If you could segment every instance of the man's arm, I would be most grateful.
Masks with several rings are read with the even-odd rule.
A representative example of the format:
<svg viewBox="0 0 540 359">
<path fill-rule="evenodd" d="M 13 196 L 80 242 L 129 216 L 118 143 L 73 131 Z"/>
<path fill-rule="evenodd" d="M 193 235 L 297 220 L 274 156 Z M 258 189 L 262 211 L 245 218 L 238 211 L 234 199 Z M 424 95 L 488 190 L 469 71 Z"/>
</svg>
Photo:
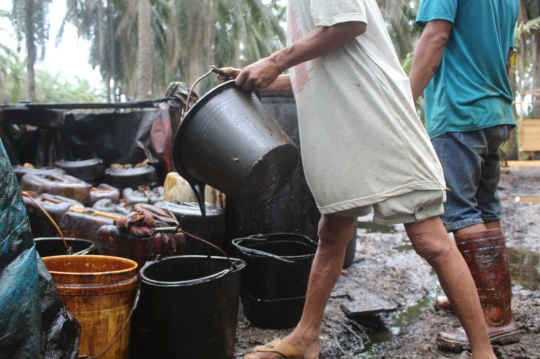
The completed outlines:
<svg viewBox="0 0 540 359">
<path fill-rule="evenodd" d="M 290 76 L 288 75 L 279 75 L 274 82 L 269 85 L 269 86 L 265 88 L 260 90 L 260 92 L 291 92 L 293 91 L 291 83 Z"/>
<path fill-rule="evenodd" d="M 279 75 L 289 68 L 306 61 L 320 57 L 332 51 L 337 49 L 366 31 L 367 25 L 362 22 L 347 22 L 328 27 L 318 27 L 311 31 L 307 36 L 276 52 L 271 55 L 252 64 L 243 69 L 236 78 L 236 84 L 244 89 L 249 89 L 256 88 L 264 91 L 266 89 L 277 80 Z M 279 77 L 281 82 L 286 79 Z"/>
<path fill-rule="evenodd" d="M 413 98 L 415 101 L 421 94 L 431 79 L 438 68 L 442 58 L 446 44 L 450 35 L 452 23 L 444 20 L 435 20 L 427 23 L 417 45 L 409 77 Z"/>
<path fill-rule="evenodd" d="M 506 69 L 508 75 L 510 76 L 511 63 L 513 51 L 514 51 L 513 48 L 510 48 L 507 56 Z"/>
</svg>

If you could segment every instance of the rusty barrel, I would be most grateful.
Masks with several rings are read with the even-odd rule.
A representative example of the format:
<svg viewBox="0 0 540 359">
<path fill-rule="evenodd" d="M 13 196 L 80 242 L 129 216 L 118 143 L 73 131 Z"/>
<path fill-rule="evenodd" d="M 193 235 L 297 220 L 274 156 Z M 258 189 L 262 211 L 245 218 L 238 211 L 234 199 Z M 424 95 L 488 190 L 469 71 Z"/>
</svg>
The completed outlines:
<svg viewBox="0 0 540 359">
<path fill-rule="evenodd" d="M 50 272 L 66 308 L 77 320 L 81 326 L 81 335 L 79 351 L 79 355 L 97 356 L 106 349 L 108 350 L 99 359 L 128 359 L 129 331 L 129 322 L 125 326 L 133 305 L 137 286 L 137 263 L 131 260 L 117 257 L 92 255 L 80 256 L 73 256 L 67 255 L 46 257 L 43 261 Z"/>
<path fill-rule="evenodd" d="M 243 90 L 235 85 L 234 81 L 229 81 L 216 87 L 205 95 L 185 114 L 175 136 L 173 151 L 174 166 L 178 173 L 192 184 L 197 182 L 207 184 L 230 196 L 238 199 L 252 207 L 269 201 L 288 181 L 296 168 L 299 155 L 296 146 L 264 106 L 254 92 Z"/>
</svg>

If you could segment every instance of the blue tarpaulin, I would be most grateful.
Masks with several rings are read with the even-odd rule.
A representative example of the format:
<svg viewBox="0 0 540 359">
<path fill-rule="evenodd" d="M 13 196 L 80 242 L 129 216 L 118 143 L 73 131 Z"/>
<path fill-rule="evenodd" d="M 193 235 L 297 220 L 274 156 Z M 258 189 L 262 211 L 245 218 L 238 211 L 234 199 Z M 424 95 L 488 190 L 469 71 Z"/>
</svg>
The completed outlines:
<svg viewBox="0 0 540 359">
<path fill-rule="evenodd" d="M 34 359 L 38 358 L 51 359 L 76 358 L 79 344 L 80 327 L 76 320 L 65 309 L 51 277 L 35 249 L 26 210 L 21 197 L 19 186 L 3 145 L 0 140 L 0 304 L 0 359 Z"/>
</svg>

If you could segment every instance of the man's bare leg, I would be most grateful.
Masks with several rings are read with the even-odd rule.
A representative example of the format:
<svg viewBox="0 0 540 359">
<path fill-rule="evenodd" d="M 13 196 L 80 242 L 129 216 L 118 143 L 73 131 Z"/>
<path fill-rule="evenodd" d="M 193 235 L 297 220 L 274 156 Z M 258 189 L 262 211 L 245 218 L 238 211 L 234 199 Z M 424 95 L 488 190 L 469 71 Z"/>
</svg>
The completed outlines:
<svg viewBox="0 0 540 359">
<path fill-rule="evenodd" d="M 319 352 L 318 342 L 324 310 L 329 299 L 332 290 L 342 270 L 347 243 L 351 239 L 356 218 L 327 215 L 323 215 L 319 223 L 319 245 L 313 263 L 309 280 L 306 301 L 301 320 L 295 330 L 283 340 L 299 349 L 303 354 L 305 359 L 317 359 Z M 256 353 L 251 355 L 250 359 L 268 359 L 282 357 L 274 353 Z"/>
<path fill-rule="evenodd" d="M 496 358 L 489 340 L 480 303 L 472 276 L 465 261 L 455 245 L 451 241 L 439 217 L 434 217 L 423 221 L 405 224 L 405 228 L 415 251 L 421 256 L 426 259 L 437 273 L 441 286 L 450 300 L 457 315 L 469 339 L 474 359 Z"/>
<path fill-rule="evenodd" d="M 459 230 L 454 231 L 454 235 L 460 236 L 469 234 L 474 233 L 482 232 L 493 229 L 500 228 L 500 221 L 496 220 L 498 221 L 492 221 L 481 224 L 477 224 L 462 228 L 458 229 Z"/>
</svg>

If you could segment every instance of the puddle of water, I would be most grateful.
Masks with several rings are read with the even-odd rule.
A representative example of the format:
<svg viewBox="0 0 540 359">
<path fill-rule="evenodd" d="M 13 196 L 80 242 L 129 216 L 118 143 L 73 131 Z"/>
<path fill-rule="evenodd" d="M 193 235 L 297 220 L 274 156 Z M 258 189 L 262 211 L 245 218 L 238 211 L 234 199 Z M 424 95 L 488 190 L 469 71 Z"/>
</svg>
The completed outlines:
<svg viewBox="0 0 540 359">
<path fill-rule="evenodd" d="M 397 233 L 397 230 L 395 226 L 391 225 L 383 225 L 372 222 L 368 222 L 360 221 L 358 223 L 358 228 L 361 229 L 365 229 L 367 233 Z"/>
<path fill-rule="evenodd" d="M 521 249 L 508 248 L 507 252 L 508 252 L 509 263 L 512 281 L 515 284 L 520 284 L 524 289 L 533 290 L 540 290 L 540 253 Z"/>
<path fill-rule="evenodd" d="M 395 249 L 400 252 L 403 252 L 413 250 L 412 244 L 408 243 L 405 243 L 405 244 L 398 246 L 392 248 Z"/>
<path fill-rule="evenodd" d="M 389 341 L 414 319 L 418 317 L 424 309 L 432 305 L 436 297 L 444 294 L 434 273 L 432 273 L 433 279 L 433 284 L 428 294 L 414 306 L 399 314 L 388 329 L 384 330 L 374 330 L 368 334 L 370 341 L 361 352 L 355 355 L 353 359 L 374 359 L 379 358 L 378 350 L 379 344 Z M 527 250 L 523 250 L 508 248 L 508 254 L 512 283 L 521 285 L 524 289 L 533 290 L 540 290 L 540 253 Z M 368 232 L 396 233 L 395 228 L 368 222 L 360 222 L 358 228 L 367 228 Z M 393 248 L 401 252 L 414 249 L 409 242 Z"/>
<path fill-rule="evenodd" d="M 375 359 L 379 358 L 378 350 L 378 346 L 382 343 L 392 340 L 394 336 L 398 334 L 400 330 L 409 324 L 414 319 L 421 315 L 424 309 L 430 306 L 432 306 L 436 297 L 443 294 L 435 274 L 432 272 L 432 286 L 428 294 L 415 305 L 400 313 L 393 321 L 390 327 L 386 330 L 375 330 L 367 334 L 370 340 L 370 341 L 361 352 L 355 355 L 353 359 Z"/>
</svg>

